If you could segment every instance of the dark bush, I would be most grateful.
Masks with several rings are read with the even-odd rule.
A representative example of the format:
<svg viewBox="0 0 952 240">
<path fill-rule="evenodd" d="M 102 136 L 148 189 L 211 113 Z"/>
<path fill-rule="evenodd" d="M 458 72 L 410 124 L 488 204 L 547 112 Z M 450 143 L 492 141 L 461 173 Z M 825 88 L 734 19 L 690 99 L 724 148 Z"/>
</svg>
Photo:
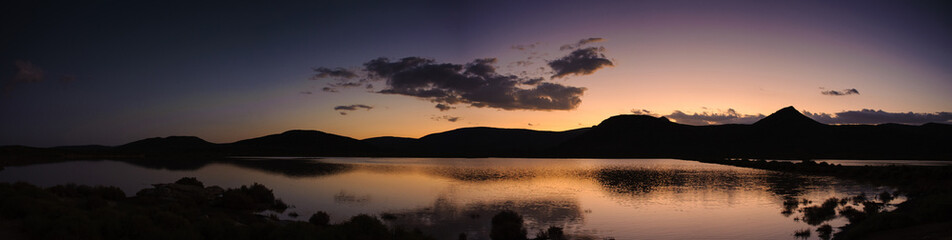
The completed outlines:
<svg viewBox="0 0 952 240">
<path fill-rule="evenodd" d="M 495 215 L 492 219 L 490 238 L 494 240 L 522 240 L 526 239 L 527 232 L 522 217 L 514 211 L 506 210 Z"/>
<path fill-rule="evenodd" d="M 362 214 L 353 217 L 347 222 L 342 223 L 341 227 L 344 233 L 349 239 L 362 240 L 367 240 L 386 239 L 390 234 L 386 226 L 378 219 L 372 216 Z"/>
<path fill-rule="evenodd" d="M 310 223 L 317 226 L 324 226 L 328 225 L 330 218 L 329 220 L 329 216 L 326 212 L 320 211 L 318 211 L 311 216 L 308 221 Z"/>
<path fill-rule="evenodd" d="M 183 177 L 175 182 L 175 184 L 179 184 L 186 185 L 196 186 L 204 188 L 204 184 L 200 181 L 193 177 Z"/>
<path fill-rule="evenodd" d="M 280 200 L 276 200 L 271 189 L 269 189 L 263 185 L 255 183 L 250 187 L 244 185 L 239 188 L 225 190 L 222 195 L 221 204 L 223 207 L 237 210 L 254 211 L 275 210 L 280 212 L 288 208 L 288 206 Z"/>
</svg>

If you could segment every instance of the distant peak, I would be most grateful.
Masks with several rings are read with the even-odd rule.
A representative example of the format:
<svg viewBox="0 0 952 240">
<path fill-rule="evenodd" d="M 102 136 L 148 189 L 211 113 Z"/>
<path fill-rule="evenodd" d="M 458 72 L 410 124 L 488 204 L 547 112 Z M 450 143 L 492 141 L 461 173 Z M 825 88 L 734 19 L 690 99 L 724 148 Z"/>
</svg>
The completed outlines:
<svg viewBox="0 0 952 240">
<path fill-rule="evenodd" d="M 754 123 L 754 125 L 761 126 L 811 126 L 824 125 L 804 115 L 798 110 L 792 106 L 788 106 L 779 110 L 772 114 Z"/>
<path fill-rule="evenodd" d="M 774 114 L 783 112 L 786 113 L 795 113 L 800 114 L 800 111 L 796 109 L 796 108 L 792 106 L 787 106 L 789 107 L 785 107 L 777 111 L 777 112 Z"/>
</svg>

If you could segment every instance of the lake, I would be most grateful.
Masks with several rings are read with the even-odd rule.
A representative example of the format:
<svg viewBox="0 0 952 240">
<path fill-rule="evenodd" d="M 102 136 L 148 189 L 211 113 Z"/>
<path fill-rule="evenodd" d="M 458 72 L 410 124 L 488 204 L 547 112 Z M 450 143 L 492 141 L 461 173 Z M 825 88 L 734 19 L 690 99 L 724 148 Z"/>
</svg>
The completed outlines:
<svg viewBox="0 0 952 240">
<path fill-rule="evenodd" d="M 513 210 L 523 216 L 531 237 L 541 229 L 557 226 L 576 239 L 794 239 L 794 231 L 817 228 L 799 220 L 803 215 L 797 212 L 782 214 L 784 197 L 806 198 L 818 204 L 831 197 L 845 197 L 864 193 L 871 196 L 890 189 L 828 177 L 808 176 L 672 159 L 572 159 L 456 158 L 236 158 L 224 161 L 147 162 L 102 160 L 66 162 L 13 167 L 0 171 L 0 182 L 23 181 L 46 187 L 66 183 L 118 186 L 130 195 L 155 183 L 168 183 L 183 177 L 196 177 L 207 185 L 217 185 L 228 188 L 257 182 L 274 189 L 275 195 L 294 207 L 282 214 L 281 218 L 305 220 L 316 211 L 326 211 L 335 223 L 363 213 L 384 217 L 386 224 L 419 229 L 440 239 L 456 239 L 460 233 L 466 233 L 470 239 L 488 239 L 491 217 L 502 210 Z M 846 223 L 845 219 L 837 218 L 827 223 L 837 227 Z M 290 212 L 301 214 L 298 218 L 290 217 Z"/>
</svg>

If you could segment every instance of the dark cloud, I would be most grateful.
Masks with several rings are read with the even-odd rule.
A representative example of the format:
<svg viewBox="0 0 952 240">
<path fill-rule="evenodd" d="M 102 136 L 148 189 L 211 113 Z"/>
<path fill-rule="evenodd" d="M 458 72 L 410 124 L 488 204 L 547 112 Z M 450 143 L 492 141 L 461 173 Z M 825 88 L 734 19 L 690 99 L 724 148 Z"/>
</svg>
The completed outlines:
<svg viewBox="0 0 952 240">
<path fill-rule="evenodd" d="M 858 90 L 854 88 L 850 89 L 846 89 L 839 91 L 833 90 L 821 91 L 821 94 L 825 95 L 836 96 L 840 96 L 856 94 L 858 95 L 860 94 Z"/>
<path fill-rule="evenodd" d="M 443 120 L 451 122 L 456 122 L 462 119 L 459 117 L 452 116 L 446 115 L 442 115 L 444 116 L 437 116 L 431 117 L 432 120 L 441 121 Z"/>
<path fill-rule="evenodd" d="M 592 73 L 601 68 L 608 66 L 613 66 L 613 62 L 606 58 L 603 52 L 606 50 L 602 47 L 589 47 L 575 50 L 568 55 L 556 60 L 549 62 L 548 64 L 556 73 L 550 77 L 553 79 L 570 75 L 587 75 Z"/>
<path fill-rule="evenodd" d="M 591 43 L 604 41 L 606 39 L 600 38 L 588 38 L 580 40 L 576 43 L 572 44 L 567 44 L 560 47 L 560 50 L 569 50 L 576 49 L 586 44 Z"/>
<path fill-rule="evenodd" d="M 688 114 L 678 110 L 675 110 L 672 114 L 663 116 L 678 123 L 690 125 L 707 125 L 730 124 L 751 124 L 765 117 L 765 115 L 761 114 L 752 115 L 746 114 L 739 114 L 733 109 L 728 109 L 727 111 L 719 112 L 708 112 Z"/>
<path fill-rule="evenodd" d="M 493 58 L 477 59 L 465 64 L 441 63 L 431 59 L 419 57 L 408 57 L 396 60 L 381 57 L 368 61 L 355 73 L 342 68 L 314 68 L 322 76 L 331 76 L 345 71 L 353 76 L 361 76 L 358 82 L 343 80 L 337 83 L 330 83 L 323 90 L 329 92 L 337 92 L 338 88 L 354 87 L 366 84 L 368 89 L 372 89 L 371 81 L 383 81 L 387 84 L 375 93 L 411 96 L 437 103 L 437 108 L 443 111 L 453 109 L 456 104 L 508 110 L 571 110 L 577 108 L 586 89 L 549 82 L 553 78 L 575 75 L 586 75 L 606 66 L 613 66 L 612 62 L 605 57 L 603 47 L 578 48 L 566 56 L 548 63 L 548 67 L 539 66 L 539 74 L 532 76 L 525 70 L 522 75 L 503 74 L 497 71 L 497 60 Z M 599 38 L 589 38 L 581 40 L 572 46 L 578 46 L 603 40 Z M 536 44 L 512 46 L 514 49 L 525 50 L 534 48 Z M 556 73 L 549 79 L 538 76 L 552 72 Z M 530 61 L 515 63 L 523 68 L 529 65 Z"/>
<path fill-rule="evenodd" d="M 341 82 L 337 83 L 330 83 L 328 84 L 334 87 L 344 87 L 342 88 L 357 87 L 362 86 L 362 83 L 356 82 Z"/>
<path fill-rule="evenodd" d="M 332 69 L 324 67 L 314 68 L 315 75 L 312 76 L 312 79 L 317 79 L 333 77 L 333 78 L 350 79 L 357 77 L 358 75 L 352 71 L 342 68 L 338 68 Z"/>
<path fill-rule="evenodd" d="M 334 110 L 345 111 L 353 111 L 357 110 L 361 108 L 366 110 L 370 110 L 374 108 L 371 106 L 360 104 L 354 104 L 352 105 L 343 105 L 334 107 Z"/>
<path fill-rule="evenodd" d="M 527 78 L 529 79 L 524 79 L 521 83 L 521 84 L 528 85 L 535 85 L 539 84 L 546 79 L 542 78 Z"/>
<path fill-rule="evenodd" d="M 918 113 L 909 112 L 903 113 L 899 112 L 895 113 L 891 112 L 886 112 L 882 110 L 864 109 L 858 111 L 854 110 L 850 111 L 845 111 L 832 114 L 826 113 L 812 113 L 808 111 L 804 111 L 805 115 L 817 121 L 828 124 L 876 124 L 889 123 L 910 124 L 917 125 L 931 122 L 940 123 L 952 123 L 952 112 Z"/>
<path fill-rule="evenodd" d="M 314 93 L 310 91 L 309 91 L 301 91 L 300 94 L 304 94 L 309 95 Z"/>
<path fill-rule="evenodd" d="M 440 103 L 441 104 L 436 104 L 435 107 L 441 111 L 447 111 L 453 109 L 455 109 L 455 107 L 454 107 Z"/>
<path fill-rule="evenodd" d="M 526 82 L 534 83 L 538 80 L 497 73 L 495 68 L 496 58 L 478 59 L 464 65 L 445 63 L 437 63 L 433 60 L 416 57 L 409 57 L 392 62 L 385 58 L 378 58 L 364 64 L 369 75 L 376 78 L 385 79 L 388 86 L 378 93 L 412 96 L 446 105 L 467 104 L 477 107 L 485 107 L 509 110 L 568 110 L 576 108 L 581 101 L 580 97 L 586 89 L 551 83 L 537 83 L 533 88 L 523 88 L 518 86 Z"/>
</svg>

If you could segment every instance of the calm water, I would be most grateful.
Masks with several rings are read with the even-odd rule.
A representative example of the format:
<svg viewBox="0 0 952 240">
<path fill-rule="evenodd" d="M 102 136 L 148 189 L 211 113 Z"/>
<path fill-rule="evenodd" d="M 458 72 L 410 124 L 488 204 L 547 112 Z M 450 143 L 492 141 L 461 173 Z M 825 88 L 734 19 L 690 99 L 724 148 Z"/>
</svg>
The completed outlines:
<svg viewBox="0 0 952 240">
<path fill-rule="evenodd" d="M 800 213 L 781 214 L 783 196 L 806 198 L 818 203 L 830 197 L 844 197 L 861 193 L 873 195 L 887 189 L 826 177 L 813 177 L 671 159 L 507 159 L 393 158 L 257 159 L 245 158 L 227 162 L 196 163 L 172 166 L 103 160 L 58 163 L 6 168 L 0 172 L 0 182 L 24 181 L 43 186 L 69 183 L 120 186 L 129 196 L 154 183 L 172 182 L 182 177 L 193 176 L 209 185 L 232 187 L 258 182 L 274 189 L 276 195 L 295 207 L 287 211 L 300 213 L 299 221 L 318 211 L 328 212 L 335 223 L 361 213 L 396 216 L 388 224 L 420 229 L 440 239 L 452 239 L 464 232 L 472 239 L 488 239 L 490 220 L 495 213 L 505 209 L 513 210 L 524 216 L 531 237 L 540 229 L 558 225 L 578 239 L 794 239 L 793 231 L 816 228 L 798 220 Z M 845 224 L 843 218 L 829 222 L 835 227 Z"/>
</svg>

